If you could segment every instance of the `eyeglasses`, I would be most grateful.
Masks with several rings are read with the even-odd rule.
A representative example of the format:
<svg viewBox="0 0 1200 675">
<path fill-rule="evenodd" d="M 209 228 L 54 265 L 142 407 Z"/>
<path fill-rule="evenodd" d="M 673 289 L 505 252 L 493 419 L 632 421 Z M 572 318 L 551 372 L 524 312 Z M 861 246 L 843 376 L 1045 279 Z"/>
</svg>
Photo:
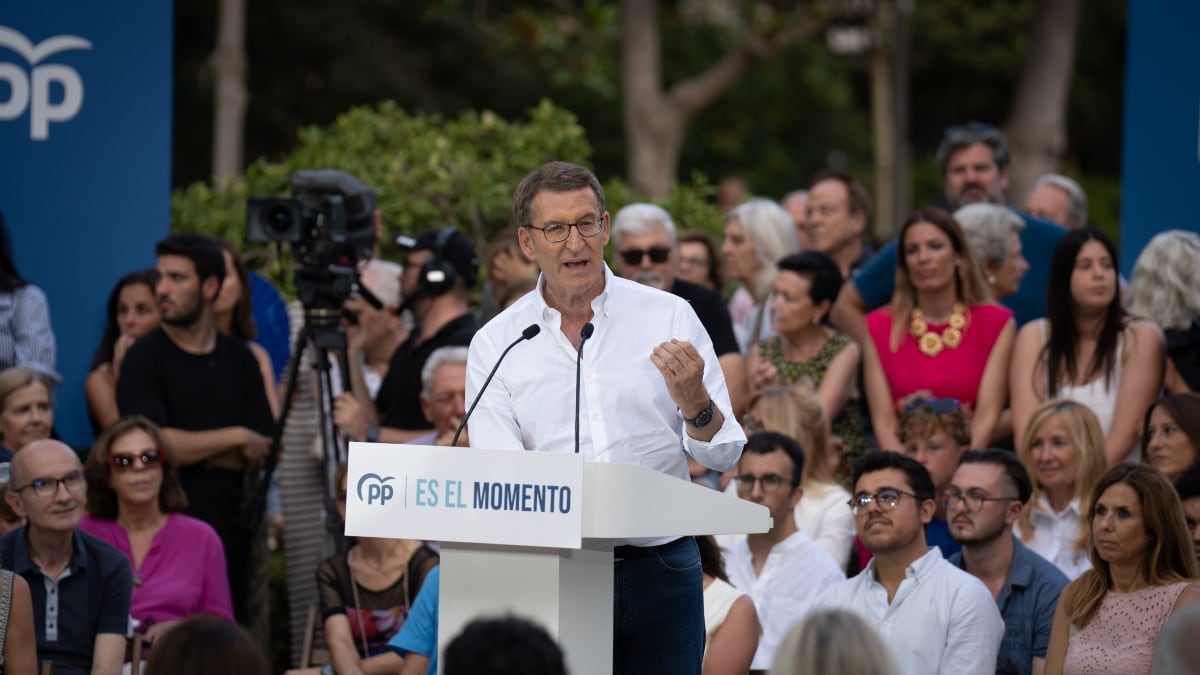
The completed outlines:
<svg viewBox="0 0 1200 675">
<path fill-rule="evenodd" d="M 892 488 L 886 488 L 873 495 L 865 492 L 861 492 L 855 495 L 847 502 L 855 516 L 861 515 L 867 512 L 869 506 L 874 502 L 878 503 L 880 509 L 884 511 L 894 510 L 900 502 L 902 496 L 908 496 L 918 499 L 917 495 Z"/>
<path fill-rule="evenodd" d="M 75 470 L 60 478 L 50 478 L 46 477 L 34 479 L 23 486 L 12 488 L 13 492 L 20 492 L 30 488 L 35 496 L 45 498 L 57 494 L 59 484 L 65 486 L 69 492 L 76 492 L 83 489 L 86 484 L 85 476 L 81 471 Z"/>
<path fill-rule="evenodd" d="M 152 467 L 157 465 L 162 461 L 163 457 L 161 450 L 157 449 L 143 450 L 140 454 L 122 454 L 110 453 L 108 460 L 111 467 L 117 471 L 128 471 L 133 470 L 135 464 L 139 459 L 143 467 Z"/>
<path fill-rule="evenodd" d="M 695 256 L 681 256 L 679 259 L 679 263 L 681 267 L 690 267 L 705 268 L 709 267 L 709 262 L 707 258 Z"/>
<path fill-rule="evenodd" d="M 558 243 L 566 240 L 569 236 L 571 227 L 575 228 L 582 237 L 590 237 L 598 235 L 603 229 L 604 221 L 603 216 L 589 216 L 575 223 L 550 223 L 543 227 L 539 227 L 532 225 L 527 225 L 530 229 L 540 230 L 548 243 Z"/>
<path fill-rule="evenodd" d="M 752 474 L 743 474 L 734 477 L 738 492 L 747 494 L 751 492 L 755 483 L 759 483 L 763 492 L 767 493 L 775 491 L 781 486 L 789 480 L 777 474 L 768 474 L 761 476 L 756 476 Z"/>
<path fill-rule="evenodd" d="M 747 435 L 763 431 L 766 431 L 766 427 L 762 420 L 747 415 L 743 417 L 742 422 L 743 430 Z"/>
<path fill-rule="evenodd" d="M 669 248 L 657 247 L 653 247 L 648 250 L 634 249 L 630 249 L 619 251 L 619 254 L 626 265 L 640 265 L 645 256 L 649 256 L 651 262 L 658 264 L 664 263 L 668 260 L 671 251 Z"/>
<path fill-rule="evenodd" d="M 948 488 L 943 494 L 941 501 L 943 507 L 948 509 L 956 501 L 961 501 L 967 512 L 974 512 L 980 510 L 986 502 L 993 501 L 1012 501 L 1018 499 L 1015 497 L 989 497 L 977 490 L 971 490 L 965 493 L 960 492 L 957 488 Z"/>
<path fill-rule="evenodd" d="M 959 400 L 943 397 L 941 398 L 917 398 L 909 401 L 904 407 L 903 414 L 911 414 L 919 410 L 926 410 L 936 414 L 948 414 L 963 410 Z"/>
</svg>

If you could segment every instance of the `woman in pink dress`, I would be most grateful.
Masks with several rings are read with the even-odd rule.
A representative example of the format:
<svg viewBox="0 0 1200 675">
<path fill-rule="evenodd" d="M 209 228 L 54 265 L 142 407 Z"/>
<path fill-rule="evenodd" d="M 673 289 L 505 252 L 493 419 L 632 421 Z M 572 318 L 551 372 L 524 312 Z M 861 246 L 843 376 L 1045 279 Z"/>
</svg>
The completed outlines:
<svg viewBox="0 0 1200 675">
<path fill-rule="evenodd" d="M 1045 666 L 1046 675 L 1106 674 L 1135 675 L 1150 673 L 1154 646 L 1163 625 L 1175 611 L 1200 599 L 1200 589 L 1193 584 L 1197 576 L 1197 565 L 1182 506 L 1169 481 L 1157 470 L 1144 464 L 1122 464 L 1107 471 L 1093 491 L 1089 515 L 1091 531 L 1090 554 L 1093 567 L 1064 589 L 1057 605 Z"/>
<path fill-rule="evenodd" d="M 957 222 L 942 209 L 926 208 L 917 211 L 903 223 L 898 237 L 896 286 L 891 304 L 866 315 L 869 340 L 863 347 L 864 380 L 873 428 L 879 449 L 901 450 L 897 431 L 899 407 L 910 397 L 953 398 L 972 412 L 971 447 L 989 447 L 1007 396 L 1007 371 L 1015 330 L 1011 311 L 992 302 L 987 286 Z"/>
<path fill-rule="evenodd" d="M 131 416 L 116 421 L 97 439 L 84 466 L 88 481 L 87 514 L 79 527 L 123 552 L 131 561 L 134 585 L 130 611 L 135 623 L 134 629 L 150 644 L 187 616 L 208 612 L 233 622 L 232 605 L 222 544 L 212 526 L 181 513 L 188 503 L 178 477 L 178 466 L 159 428 L 142 416 Z"/>
</svg>

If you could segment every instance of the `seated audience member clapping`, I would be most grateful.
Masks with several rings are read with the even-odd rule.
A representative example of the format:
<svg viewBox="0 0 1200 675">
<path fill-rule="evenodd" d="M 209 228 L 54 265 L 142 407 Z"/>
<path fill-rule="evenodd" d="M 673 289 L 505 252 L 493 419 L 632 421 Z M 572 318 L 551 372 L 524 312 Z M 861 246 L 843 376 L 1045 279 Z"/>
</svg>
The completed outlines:
<svg viewBox="0 0 1200 675">
<path fill-rule="evenodd" d="M 891 652 L 878 633 L 865 621 L 856 614 L 845 610 L 826 609 L 811 612 L 790 631 L 781 645 L 775 662 L 770 671 L 770 675 L 822 674 L 852 675 L 901 675 Z"/>
<path fill-rule="evenodd" d="M 934 483 L 938 506 L 936 513 L 926 526 L 927 543 L 938 547 L 946 558 L 958 552 L 961 546 L 951 537 L 941 497 L 949 486 L 960 458 L 969 446 L 969 422 L 961 405 L 953 399 L 932 399 L 919 398 L 908 401 L 900 420 L 900 439 L 906 455 L 915 459 L 929 472 Z"/>
<path fill-rule="evenodd" d="M 1089 552 L 1094 567 L 1064 589 L 1057 607 L 1045 669 L 1046 674 L 1081 673 L 1149 675 L 1154 645 L 1166 620 L 1177 610 L 1200 599 L 1200 588 L 1196 587 L 1197 567 L 1180 502 L 1169 482 L 1156 469 L 1140 464 L 1124 464 L 1107 471 L 1092 491 L 1088 516 L 1091 533 Z"/>
<path fill-rule="evenodd" d="M 333 556 L 323 562 L 316 572 L 326 642 L 329 646 L 333 673 L 341 675 L 396 673 L 402 666 L 402 658 L 388 648 L 388 643 L 404 625 L 427 576 L 438 565 L 439 555 L 421 541 L 406 539 L 386 539 L 362 537 L 346 553 Z M 338 469 L 334 484 L 338 486 L 337 507 L 341 519 L 346 519 L 347 468 L 344 463 Z M 328 675 L 329 670 L 313 669 L 288 671 L 290 675 Z"/>
<path fill-rule="evenodd" d="M 1164 387 L 1170 393 L 1200 392 L 1200 234 L 1181 230 L 1170 230 L 1156 235 L 1144 248 L 1135 263 L 1128 291 L 1125 295 L 1125 307 L 1131 315 L 1156 322 L 1165 334 L 1167 355 Z"/>
<path fill-rule="evenodd" d="M 1085 229 L 1068 232 L 1056 247 L 1051 269 L 1051 280 L 1047 294 L 1047 318 L 1025 324 L 1017 338 L 1010 369 L 1011 404 L 1014 434 L 1019 439 L 1029 422 L 1032 410 L 1044 401 L 1055 398 L 1070 399 L 1088 406 L 1098 417 L 1105 440 L 1105 453 L 1108 465 L 1141 459 L 1136 449 L 1141 417 L 1163 387 L 1164 339 L 1161 330 L 1151 322 L 1128 317 L 1121 305 L 1117 276 L 1118 262 L 1113 242 L 1097 230 Z"/>
<path fill-rule="evenodd" d="M 233 622 L 233 612 L 222 544 L 210 525 L 181 513 L 188 503 L 180 483 L 176 461 L 159 428 L 141 416 L 131 416 L 117 421 L 100 436 L 90 452 L 85 467 L 88 483 L 87 514 L 79 528 L 125 553 L 133 567 L 134 583 L 130 612 L 135 630 L 151 645 L 183 619 L 198 613 L 209 613 Z"/>
<path fill-rule="evenodd" d="M 831 421 L 832 433 L 838 436 L 851 462 L 866 450 L 866 441 L 858 408 L 856 380 L 861 354 L 859 347 L 844 335 L 826 326 L 826 318 L 842 284 L 842 277 L 836 263 L 827 255 L 814 251 L 805 251 L 779 260 L 770 298 L 771 321 L 775 334 L 750 347 L 747 357 L 747 365 L 752 391 L 759 391 L 768 386 L 806 382 L 815 390 L 826 418 Z"/>
<path fill-rule="evenodd" d="M 110 294 L 106 307 L 105 330 L 100 344 L 96 349 L 85 384 L 86 399 L 94 433 L 98 435 L 120 417 L 116 401 L 116 384 L 126 352 L 135 341 L 158 326 L 161 320 L 155 295 L 156 271 L 152 269 L 131 273 L 119 279 Z"/>
<path fill-rule="evenodd" d="M 53 383 L 48 376 L 35 369 L 19 366 L 0 371 L 0 461 L 9 461 L 17 451 L 31 442 L 50 438 L 54 420 L 53 405 Z"/>
<path fill-rule="evenodd" d="M 804 530 L 844 569 L 848 563 L 855 534 L 853 517 L 844 506 L 851 495 L 834 478 L 834 469 L 843 465 L 829 433 L 829 426 L 816 395 L 803 386 L 771 387 L 756 395 L 745 418 L 747 435 L 763 430 L 779 432 L 797 441 L 805 457 L 801 485 L 803 493 L 795 507 L 794 516 L 797 527 Z M 741 537 L 718 540 L 724 543 Z"/>
<path fill-rule="evenodd" d="M 696 536 L 704 579 L 704 606 L 706 637 L 703 670 L 704 675 L 742 675 L 749 670 L 762 631 L 753 602 L 747 593 L 732 586 L 723 566 L 720 548 L 711 535 Z"/>
<path fill-rule="evenodd" d="M 215 617 L 202 615 L 185 620 L 156 646 L 145 668 L 146 675 L 214 675 L 218 673 L 254 675 L 272 672 L 267 658 L 260 647 L 246 630 L 235 624 Z"/>
<path fill-rule="evenodd" d="M 915 211 L 904 223 L 898 236 L 896 285 L 891 304 L 867 314 L 868 343 L 863 345 L 864 379 L 872 422 L 879 449 L 898 450 L 901 446 L 898 436 L 898 413 L 905 401 L 914 394 L 955 399 L 972 412 L 970 439 L 973 447 L 989 446 L 1007 396 L 1007 370 L 1015 328 L 1011 311 L 994 303 L 958 223 L 944 211 L 932 207 Z"/>
<path fill-rule="evenodd" d="M 1200 395 L 1190 393 L 1165 396 L 1154 402 L 1146 413 L 1141 436 L 1144 449 L 1144 461 L 1158 469 L 1171 481 L 1179 479 L 1181 475 L 1200 460 Z"/>
<path fill-rule="evenodd" d="M 1032 494 L 1015 527 L 1016 533 L 1026 546 L 1054 564 L 1070 579 L 1076 578 L 1092 566 L 1087 554 L 1089 495 L 1105 470 L 1103 439 L 1096 416 L 1086 407 L 1074 401 L 1048 401 L 1034 411 L 1020 446 L 1020 457 L 1033 481 Z"/>
</svg>

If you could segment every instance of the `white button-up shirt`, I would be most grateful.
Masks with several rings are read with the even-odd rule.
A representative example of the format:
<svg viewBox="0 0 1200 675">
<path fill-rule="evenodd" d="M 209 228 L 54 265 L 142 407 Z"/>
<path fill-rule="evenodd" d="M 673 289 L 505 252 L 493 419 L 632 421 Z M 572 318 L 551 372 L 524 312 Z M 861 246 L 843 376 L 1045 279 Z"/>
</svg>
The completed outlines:
<svg viewBox="0 0 1200 675">
<path fill-rule="evenodd" d="M 759 575 L 755 575 L 752 556 L 747 539 L 743 538 L 724 553 L 724 562 L 727 573 L 733 586 L 751 595 L 762 629 L 762 635 L 751 666 L 751 670 L 767 670 L 772 667 L 779 645 L 788 632 L 807 612 L 812 602 L 823 589 L 845 580 L 845 575 L 830 555 L 803 530 L 799 530 L 771 549 Z"/>
<path fill-rule="evenodd" d="M 879 632 L 905 675 L 972 675 L 994 672 L 1004 629 L 1004 624 L 994 599 L 984 584 L 975 577 L 945 561 L 937 547 L 930 547 L 926 554 L 911 564 L 891 603 L 887 599 L 887 589 L 875 579 L 875 558 L 856 576 L 830 588 L 818 597 L 812 608 L 838 608 L 856 612 Z"/>
<path fill-rule="evenodd" d="M 1078 498 L 1072 499 L 1064 510 L 1056 513 L 1051 506 L 1046 494 L 1041 494 L 1030 512 L 1030 521 L 1034 528 L 1032 536 L 1029 540 L 1021 539 L 1025 546 L 1057 566 L 1069 579 L 1073 580 L 1092 567 L 1087 548 L 1076 548 L 1076 543 L 1083 532 L 1080 517 L 1081 504 Z M 1016 523 L 1013 532 L 1020 538 L 1022 533 Z"/>
<path fill-rule="evenodd" d="M 706 467 L 722 472 L 734 465 L 747 438 L 734 418 L 724 377 L 709 337 L 690 305 L 677 296 L 617 277 L 605 266 L 605 290 L 592 301 L 594 334 L 583 346 L 580 388 L 580 452 L 590 460 L 641 465 L 687 481 L 689 477 L 685 451 Z M 547 305 L 542 294 L 543 278 L 537 287 L 479 329 L 469 347 L 466 399 L 473 400 L 503 350 L 531 324 L 539 324 L 542 333 L 515 348 L 504 361 L 469 419 L 469 435 L 472 447 L 560 452 L 575 452 L 576 350 L 561 330 L 561 313 Z M 724 423 L 709 442 L 688 437 L 682 414 L 669 394 L 662 375 L 650 360 L 654 347 L 673 338 L 691 342 L 705 361 L 704 384 L 715 406 L 724 413 Z M 635 543 L 646 545 L 668 542 L 669 538 Z"/>
</svg>

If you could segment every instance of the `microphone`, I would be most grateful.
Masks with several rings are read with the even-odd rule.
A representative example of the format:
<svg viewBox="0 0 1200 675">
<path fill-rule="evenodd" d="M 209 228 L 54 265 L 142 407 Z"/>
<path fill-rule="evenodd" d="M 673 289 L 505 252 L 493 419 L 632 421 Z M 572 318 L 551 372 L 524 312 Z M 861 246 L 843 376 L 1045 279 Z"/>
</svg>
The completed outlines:
<svg viewBox="0 0 1200 675">
<path fill-rule="evenodd" d="M 578 454 L 580 447 L 580 393 L 581 363 L 583 347 L 587 340 L 592 336 L 594 329 L 593 323 L 588 322 L 580 329 L 581 341 L 577 356 L 576 387 L 575 414 L 575 453 Z"/>
<path fill-rule="evenodd" d="M 512 342 L 501 354 L 480 389 L 457 429 L 452 439 L 451 446 L 456 446 L 458 440 L 470 417 L 497 371 L 500 365 L 509 352 L 520 343 L 538 335 L 541 329 L 538 324 L 532 324 L 523 330 L 521 336 Z"/>
</svg>

